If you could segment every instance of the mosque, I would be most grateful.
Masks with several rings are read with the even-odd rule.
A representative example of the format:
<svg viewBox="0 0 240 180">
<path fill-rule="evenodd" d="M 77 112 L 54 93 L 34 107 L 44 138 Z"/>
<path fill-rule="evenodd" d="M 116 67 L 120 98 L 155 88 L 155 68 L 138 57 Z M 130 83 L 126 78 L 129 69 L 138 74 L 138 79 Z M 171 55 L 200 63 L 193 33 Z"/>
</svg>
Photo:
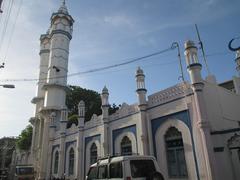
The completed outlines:
<svg viewBox="0 0 240 180">
<path fill-rule="evenodd" d="M 147 87 L 145 87 L 145 78 L 144 71 L 138 67 L 136 71 L 136 85 L 137 103 L 129 105 L 123 102 L 121 109 L 109 116 L 109 94 L 108 89 L 104 87 L 101 94 L 102 104 L 102 115 L 93 115 L 90 121 L 85 122 L 85 103 L 80 100 L 78 108 L 78 124 L 67 128 L 68 112 L 65 102 L 67 83 L 69 45 L 72 35 L 74 21 L 68 11 L 64 2 L 57 12 L 52 14 L 50 29 L 40 37 L 40 69 L 37 95 L 32 100 L 36 107 L 35 116 L 30 121 L 33 126 L 33 132 L 31 154 L 29 160 L 34 165 L 37 180 L 49 179 L 55 177 L 64 177 L 68 179 L 78 179 L 83 180 L 90 165 L 96 161 L 98 157 L 117 154 L 128 155 L 134 153 L 141 155 L 150 155 L 155 156 L 165 180 L 240 180 L 240 76 L 234 76 L 232 80 L 218 85 L 213 75 L 203 78 L 201 74 L 202 66 L 198 60 L 198 50 L 193 41 L 186 41 L 185 46 L 185 55 L 187 67 L 191 82 L 183 82 L 147 96 Z M 237 70 L 240 70 L 240 50 L 237 50 Z"/>
</svg>

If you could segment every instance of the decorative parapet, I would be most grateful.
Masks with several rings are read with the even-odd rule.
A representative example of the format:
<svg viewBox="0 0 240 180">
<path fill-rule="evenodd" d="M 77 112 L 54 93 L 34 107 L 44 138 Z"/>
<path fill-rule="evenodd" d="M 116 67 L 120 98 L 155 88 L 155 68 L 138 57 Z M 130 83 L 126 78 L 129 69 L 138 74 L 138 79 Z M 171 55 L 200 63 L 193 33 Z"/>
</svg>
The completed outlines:
<svg viewBox="0 0 240 180">
<path fill-rule="evenodd" d="M 176 100 L 180 98 L 182 98 L 189 95 L 193 93 L 191 88 L 190 84 L 186 83 L 181 83 L 174 86 L 148 96 L 148 108 L 149 108 L 166 103 L 171 101 Z"/>
<path fill-rule="evenodd" d="M 95 114 L 93 114 L 91 120 L 86 122 L 85 123 L 84 128 L 87 129 L 91 127 L 93 127 L 101 125 L 102 121 L 101 122 L 102 116 L 103 115 L 98 116 Z"/>
<path fill-rule="evenodd" d="M 131 115 L 136 113 L 139 112 L 138 105 L 136 104 L 129 105 L 125 103 L 124 103 L 120 106 L 122 107 L 113 114 L 109 116 L 109 120 L 112 121 L 116 120 L 117 119 Z"/>
</svg>

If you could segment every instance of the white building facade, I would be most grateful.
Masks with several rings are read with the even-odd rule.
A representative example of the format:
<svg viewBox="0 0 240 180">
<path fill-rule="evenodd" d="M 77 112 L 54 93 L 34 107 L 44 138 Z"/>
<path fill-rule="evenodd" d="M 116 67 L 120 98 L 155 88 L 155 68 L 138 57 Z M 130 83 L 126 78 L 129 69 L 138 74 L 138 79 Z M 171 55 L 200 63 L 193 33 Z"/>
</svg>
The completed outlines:
<svg viewBox="0 0 240 180">
<path fill-rule="evenodd" d="M 31 122 L 34 126 L 31 152 L 32 162 L 36 171 L 36 178 L 40 180 L 56 177 L 61 178 L 83 180 L 90 164 L 96 162 L 97 158 L 109 155 L 136 153 L 142 155 L 151 155 L 155 156 L 165 179 L 214 180 L 240 180 L 240 77 L 233 78 L 235 92 L 219 86 L 213 76 L 208 76 L 206 80 L 202 78 L 201 73 L 202 66 L 198 60 L 197 49 L 193 41 L 186 41 L 185 46 L 185 53 L 190 82 L 183 82 L 148 96 L 145 84 L 145 76 L 142 69 L 138 68 L 136 72 L 136 85 L 137 103 L 130 105 L 123 103 L 120 109 L 112 115 L 108 114 L 109 104 L 108 100 L 109 92 L 105 86 L 102 92 L 102 116 L 93 115 L 91 121 L 85 122 L 85 105 L 83 101 L 79 102 L 79 113 L 78 124 L 67 128 L 67 108 L 65 104 L 67 85 L 67 80 L 69 45 L 72 35 L 73 18 L 69 14 L 64 2 L 59 10 L 51 16 L 51 27 L 46 34 L 41 35 L 40 70 L 37 95 L 32 101 L 36 106 L 35 117 L 31 118 Z M 240 61 L 239 52 L 236 60 Z"/>
</svg>

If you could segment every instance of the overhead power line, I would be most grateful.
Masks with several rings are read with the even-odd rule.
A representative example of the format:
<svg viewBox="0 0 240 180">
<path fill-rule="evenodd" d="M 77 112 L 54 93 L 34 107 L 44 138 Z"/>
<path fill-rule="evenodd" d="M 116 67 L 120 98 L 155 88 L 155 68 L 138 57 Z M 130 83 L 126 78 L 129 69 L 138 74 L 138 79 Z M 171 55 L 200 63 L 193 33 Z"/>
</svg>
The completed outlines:
<svg viewBox="0 0 240 180">
<path fill-rule="evenodd" d="M 92 73 L 114 68 L 130 64 L 136 62 L 141 61 L 154 56 L 165 53 L 166 52 L 170 51 L 176 48 L 172 46 L 168 48 L 163 50 L 159 51 L 146 55 L 136 58 L 120 63 L 111 65 L 98 68 L 92 69 L 85 71 L 73 73 L 66 76 L 59 76 L 48 78 L 44 78 L 40 79 L 36 78 L 32 78 L 16 79 L 6 79 L 0 80 L 0 82 L 13 82 L 30 81 L 44 81 L 48 79 L 57 79 L 69 77 L 77 76 L 79 75 Z"/>
<path fill-rule="evenodd" d="M 20 12 L 22 5 L 23 0 L 20 0 L 20 2 L 19 7 L 18 7 L 16 16 L 14 20 L 13 26 L 10 32 L 10 37 L 7 43 L 7 47 L 5 55 L 3 61 L 5 61 L 7 57 L 9 48 L 12 40 L 13 35 L 15 30 L 15 26 Z"/>
<path fill-rule="evenodd" d="M 7 12 L 6 13 L 6 17 L 4 23 L 3 21 L 3 26 L 2 33 L 0 37 L 0 50 L 1 52 L 1 48 L 4 41 L 5 35 L 6 34 L 9 21 L 11 13 L 12 13 L 12 9 L 14 2 L 14 0 L 11 0 L 9 3 Z"/>
</svg>

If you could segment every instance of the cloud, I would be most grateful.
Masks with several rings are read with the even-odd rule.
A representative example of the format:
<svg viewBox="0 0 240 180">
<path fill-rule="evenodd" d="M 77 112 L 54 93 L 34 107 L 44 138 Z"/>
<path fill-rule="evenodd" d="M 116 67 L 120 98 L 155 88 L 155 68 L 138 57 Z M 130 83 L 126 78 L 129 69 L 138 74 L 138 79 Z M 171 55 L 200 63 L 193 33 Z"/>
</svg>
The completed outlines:
<svg viewBox="0 0 240 180">
<path fill-rule="evenodd" d="M 129 27 L 134 27 L 134 23 L 135 24 L 131 18 L 131 17 L 124 15 L 113 15 L 111 16 L 106 16 L 103 18 L 104 22 L 109 24 L 113 26 L 119 27 L 123 27 L 126 28 L 126 26 Z"/>
</svg>

